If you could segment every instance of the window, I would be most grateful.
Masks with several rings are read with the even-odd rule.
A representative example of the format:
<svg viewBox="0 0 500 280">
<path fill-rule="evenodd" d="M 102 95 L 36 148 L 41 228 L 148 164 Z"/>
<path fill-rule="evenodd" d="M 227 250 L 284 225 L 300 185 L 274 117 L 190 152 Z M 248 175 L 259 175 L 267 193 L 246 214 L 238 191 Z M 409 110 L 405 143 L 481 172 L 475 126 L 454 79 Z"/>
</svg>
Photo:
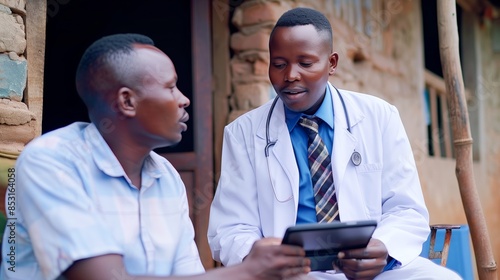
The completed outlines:
<svg viewBox="0 0 500 280">
<path fill-rule="evenodd" d="M 424 95 L 425 105 L 425 115 L 427 127 L 427 139 L 428 155 L 432 157 L 449 158 L 455 158 L 454 150 L 452 130 L 448 109 L 447 96 L 440 58 L 437 18 L 437 5 L 436 0 L 431 1 L 421 1 L 423 24 L 425 65 L 424 75 L 425 79 Z M 474 56 L 460 56 L 464 76 L 475 76 L 475 60 Z M 470 114 L 469 114 L 471 130 L 473 137 L 478 135 L 477 122 L 477 110 L 471 111 L 469 108 Z M 464 47 L 470 52 L 474 52 L 473 48 L 474 42 L 473 36 L 469 35 L 471 37 L 466 40 L 460 38 L 460 53 L 461 55 Z M 465 91 L 465 96 L 468 103 L 471 103 L 474 98 L 467 86 L 474 86 L 475 81 L 466 79 L 464 79 Z M 461 8 L 457 5 L 457 21 L 459 36 L 463 35 L 462 14 Z M 479 159 L 478 146 L 478 141 L 474 141 L 474 159 Z M 466 70 L 463 65 L 468 65 Z"/>
<path fill-rule="evenodd" d="M 426 117 L 428 141 L 428 152 L 429 156 L 435 156 L 449 158 L 453 157 L 453 146 L 451 142 L 452 137 L 451 130 L 451 124 L 449 121 L 447 106 L 445 83 L 442 78 L 434 74 L 430 70 L 425 70 L 424 74 L 425 78 L 425 89 L 424 91 L 427 116 Z"/>
</svg>

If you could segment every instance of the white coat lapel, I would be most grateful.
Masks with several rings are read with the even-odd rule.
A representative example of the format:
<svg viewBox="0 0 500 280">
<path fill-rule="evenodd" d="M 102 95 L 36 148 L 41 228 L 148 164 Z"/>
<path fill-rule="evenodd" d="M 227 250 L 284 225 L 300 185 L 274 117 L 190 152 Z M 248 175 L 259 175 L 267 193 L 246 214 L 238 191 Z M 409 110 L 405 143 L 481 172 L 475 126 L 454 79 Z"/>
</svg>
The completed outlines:
<svg viewBox="0 0 500 280">
<path fill-rule="evenodd" d="M 279 203 L 293 199 L 295 207 L 295 212 L 297 211 L 298 199 L 299 174 L 289 133 L 286 125 L 284 111 L 284 103 L 279 99 L 272 114 L 269 126 L 269 137 L 271 141 L 276 141 L 276 144 L 269 149 L 269 171 L 272 178 L 270 178 L 274 184 L 276 200 Z M 257 136 L 265 141 L 266 137 L 266 118 L 261 121 L 258 129 Z M 293 213 L 288 212 L 286 216 L 296 217 Z"/>
<path fill-rule="evenodd" d="M 354 135 L 348 131 L 346 115 L 342 102 L 335 88 L 330 85 L 330 90 L 332 94 L 332 99 L 334 110 L 334 138 L 332 152 L 333 174 L 338 194 L 342 192 L 343 181 L 347 166 L 350 164 L 351 157 L 356 147 L 357 141 Z M 343 96 L 349 118 L 351 129 L 358 123 L 362 116 L 355 106 L 352 106 L 347 96 Z"/>
</svg>

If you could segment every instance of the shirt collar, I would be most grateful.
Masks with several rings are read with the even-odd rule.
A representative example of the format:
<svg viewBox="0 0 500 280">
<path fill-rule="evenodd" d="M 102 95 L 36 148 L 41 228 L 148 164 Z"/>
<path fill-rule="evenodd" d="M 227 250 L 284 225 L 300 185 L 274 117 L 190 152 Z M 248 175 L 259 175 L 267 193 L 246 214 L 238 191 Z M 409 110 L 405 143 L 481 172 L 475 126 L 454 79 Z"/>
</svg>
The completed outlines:
<svg viewBox="0 0 500 280">
<path fill-rule="evenodd" d="M 95 162 L 99 169 L 108 175 L 114 177 L 120 177 L 122 176 L 127 177 L 123 168 L 118 160 L 94 124 L 90 123 L 85 129 L 84 134 L 85 141 L 90 148 Z M 149 156 L 145 160 L 143 168 L 143 172 L 145 172 L 152 177 L 159 178 L 162 173 L 166 172 L 165 168 L 158 159 L 153 156 L 154 152 L 150 152 Z"/>
<path fill-rule="evenodd" d="M 315 116 L 321 119 L 333 129 L 334 127 L 334 119 L 332 99 L 330 88 L 327 84 L 326 89 L 326 93 L 322 103 L 314 115 Z M 306 115 L 300 112 L 294 112 L 290 110 L 284 105 L 286 122 L 289 132 L 291 132 L 298 122 L 301 116 Z"/>
</svg>

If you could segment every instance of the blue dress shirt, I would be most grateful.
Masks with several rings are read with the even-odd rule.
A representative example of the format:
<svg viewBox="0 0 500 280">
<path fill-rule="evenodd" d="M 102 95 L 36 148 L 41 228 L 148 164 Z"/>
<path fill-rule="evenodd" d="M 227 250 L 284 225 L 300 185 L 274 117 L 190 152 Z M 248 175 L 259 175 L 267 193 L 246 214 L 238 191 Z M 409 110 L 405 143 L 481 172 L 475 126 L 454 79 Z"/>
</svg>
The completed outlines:
<svg viewBox="0 0 500 280">
<path fill-rule="evenodd" d="M 299 171 L 299 190 L 298 211 L 296 224 L 311 223 L 317 223 L 316 215 L 315 202 L 312 183 L 309 168 L 307 149 L 308 149 L 308 137 L 304 128 L 298 124 L 299 118 L 305 114 L 294 112 L 285 107 L 285 112 L 286 122 L 290 135 Z M 322 103 L 314 115 L 324 121 L 319 124 L 319 133 L 331 156 L 333 143 L 334 123 L 334 117 L 331 93 L 329 87 L 327 87 L 325 97 Z"/>
</svg>

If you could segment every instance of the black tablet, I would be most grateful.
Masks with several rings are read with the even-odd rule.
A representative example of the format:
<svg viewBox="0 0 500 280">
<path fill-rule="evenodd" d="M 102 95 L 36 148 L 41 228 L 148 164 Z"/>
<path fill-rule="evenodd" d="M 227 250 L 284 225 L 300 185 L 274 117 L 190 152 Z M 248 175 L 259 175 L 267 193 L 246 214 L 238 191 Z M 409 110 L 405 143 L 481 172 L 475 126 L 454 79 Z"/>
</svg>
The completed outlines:
<svg viewBox="0 0 500 280">
<path fill-rule="evenodd" d="M 376 220 L 365 220 L 363 221 L 323 223 L 303 224 L 290 227 L 286 231 L 282 243 L 287 244 L 298 245 L 304 248 L 307 257 L 311 259 L 311 270 L 316 271 L 333 270 L 332 262 L 336 261 L 338 252 L 345 250 L 352 249 L 362 248 L 366 247 L 377 225 Z"/>
</svg>

